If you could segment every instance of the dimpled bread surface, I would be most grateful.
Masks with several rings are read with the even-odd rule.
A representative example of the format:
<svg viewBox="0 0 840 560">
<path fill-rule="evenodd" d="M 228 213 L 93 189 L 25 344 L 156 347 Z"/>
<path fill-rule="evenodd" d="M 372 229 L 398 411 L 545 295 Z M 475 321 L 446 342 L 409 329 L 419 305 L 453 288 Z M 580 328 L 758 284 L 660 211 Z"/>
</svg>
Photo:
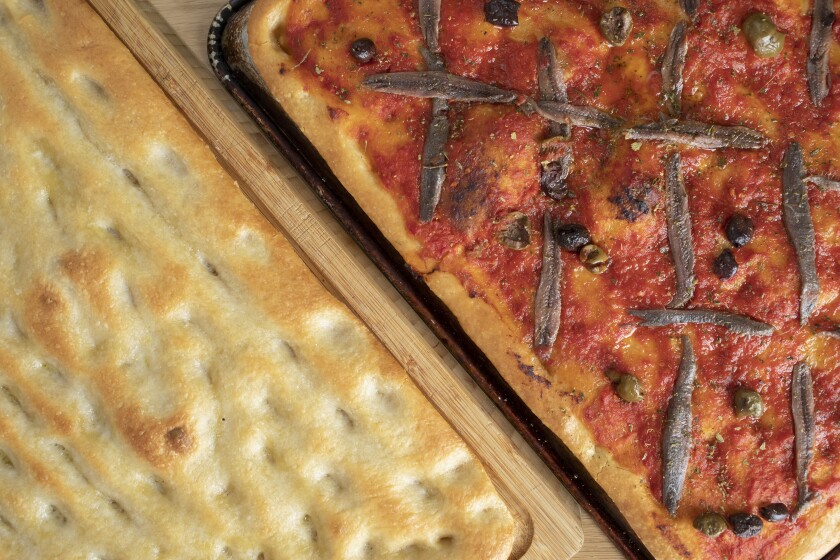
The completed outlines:
<svg viewBox="0 0 840 560">
<path fill-rule="evenodd" d="M 321 286 L 286 242 L 243 196 L 196 133 L 93 10 L 78 0 L 0 0 L 0 265 L 0 559 L 240 558 L 257 560 L 327 558 L 507 558 L 514 538 L 512 518 L 478 461 L 368 330 Z"/>
</svg>

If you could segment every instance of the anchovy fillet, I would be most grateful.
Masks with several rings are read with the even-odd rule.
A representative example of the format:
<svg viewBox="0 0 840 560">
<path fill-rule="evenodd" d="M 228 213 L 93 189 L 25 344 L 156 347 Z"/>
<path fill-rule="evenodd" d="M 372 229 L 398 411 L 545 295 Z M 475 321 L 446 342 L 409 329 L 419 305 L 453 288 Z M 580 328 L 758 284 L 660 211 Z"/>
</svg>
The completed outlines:
<svg viewBox="0 0 840 560">
<path fill-rule="evenodd" d="M 537 74 L 540 99 L 547 101 L 553 101 L 567 103 L 568 99 L 565 81 L 562 71 L 557 61 L 555 47 L 546 36 L 539 41 L 538 50 L 538 61 Z M 550 137 L 557 137 L 568 138 L 572 132 L 568 123 L 551 122 L 549 131 Z"/>
<path fill-rule="evenodd" d="M 535 321 L 534 342 L 535 348 L 546 348 L 550 350 L 556 339 L 559 330 L 561 318 L 561 296 L 560 289 L 562 266 L 560 248 L 557 242 L 555 232 L 556 228 L 553 220 L 547 212 L 544 217 L 542 267 L 539 284 L 535 299 Z"/>
<path fill-rule="evenodd" d="M 438 37 L 441 5 L 441 0 L 418 0 L 418 9 L 421 31 L 425 42 L 429 50 L 434 53 L 439 51 Z"/>
<path fill-rule="evenodd" d="M 820 291 L 815 262 L 815 236 L 807 192 L 803 179 L 803 161 L 801 149 L 798 143 L 792 141 L 785 152 L 783 163 L 783 219 L 788 235 L 796 254 L 800 278 L 800 324 L 805 325 L 816 306 Z"/>
<path fill-rule="evenodd" d="M 436 98 L 432 100 L 432 118 L 424 145 L 422 156 L 422 167 L 420 180 L 419 215 L 421 222 L 427 222 L 431 220 L 440 199 L 442 187 L 446 174 L 446 156 L 444 148 L 449 137 L 448 106 L 448 100 Z"/>
<path fill-rule="evenodd" d="M 443 59 L 439 52 L 433 52 L 424 46 L 420 46 L 419 50 L 421 55 L 429 70 L 434 71 L 444 71 L 445 67 Z"/>
<path fill-rule="evenodd" d="M 663 469 L 663 501 L 670 515 L 675 517 L 684 487 L 690 455 L 692 419 L 692 396 L 696 374 L 696 361 L 690 337 L 682 335 L 682 355 L 674 390 L 668 406 L 665 420 L 662 445 Z"/>
<path fill-rule="evenodd" d="M 614 129 L 620 126 L 623 121 L 592 107 L 574 105 L 567 103 L 543 100 L 536 103 L 535 105 L 537 113 L 546 119 L 561 123 L 570 123 L 571 125 L 592 128 Z"/>
<path fill-rule="evenodd" d="M 813 184 L 823 191 L 832 190 L 840 190 L 840 181 L 830 179 L 825 177 L 819 176 L 808 176 L 803 180 Z"/>
<path fill-rule="evenodd" d="M 683 71 L 685 64 L 687 49 L 686 33 L 687 29 L 685 21 L 680 21 L 673 28 L 662 64 L 662 94 L 667 109 L 673 116 L 677 116 L 681 110 L 681 98 L 683 87 Z"/>
<path fill-rule="evenodd" d="M 808 57 L 807 62 L 807 80 L 812 101 L 815 106 L 819 107 L 829 91 L 831 83 L 831 75 L 829 69 L 829 49 L 831 41 L 831 31 L 835 18 L 833 0 L 814 0 L 814 4 Z"/>
<path fill-rule="evenodd" d="M 766 139 L 762 134 L 746 127 L 740 126 L 725 126 L 686 120 L 670 119 L 629 128 L 625 133 L 625 138 L 637 140 L 655 140 L 682 144 L 703 149 L 713 150 L 723 148 L 758 149 L 765 145 Z"/>
<path fill-rule="evenodd" d="M 798 493 L 798 502 L 793 514 L 794 521 L 815 497 L 815 493 L 808 489 L 808 475 L 813 455 L 813 450 L 815 439 L 815 409 L 813 391 L 813 384 L 809 366 L 804 362 L 799 362 L 794 366 L 791 387 L 791 402 L 795 440 L 796 481 Z"/>
<path fill-rule="evenodd" d="M 688 17 L 693 20 L 696 16 L 696 13 L 699 2 L 699 0 L 679 0 L 679 4 Z"/>
<path fill-rule="evenodd" d="M 676 292 L 667 307 L 672 308 L 680 308 L 685 306 L 693 296 L 695 280 L 694 269 L 695 262 L 692 242 L 690 214 L 687 195 L 680 168 L 681 160 L 679 153 L 674 153 L 667 160 L 665 177 L 667 233 L 671 254 L 674 262 L 676 275 Z"/>
<path fill-rule="evenodd" d="M 446 175 L 446 161 L 445 146 L 449 136 L 450 128 L 448 120 L 448 99 L 432 98 L 432 116 L 422 153 L 419 195 L 419 216 L 421 223 L 430 221 L 439 202 L 443 183 Z M 418 0 L 418 11 L 421 30 L 426 45 L 419 49 L 429 70 L 443 72 L 445 69 L 438 42 L 441 0 Z"/>
<path fill-rule="evenodd" d="M 461 101 L 495 103 L 513 103 L 519 98 L 519 94 L 477 81 L 440 71 L 426 71 L 422 72 L 398 72 L 372 75 L 363 80 L 363 85 L 377 91 L 416 97 L 431 98 L 438 98 Z"/>
<path fill-rule="evenodd" d="M 543 37 L 539 42 L 538 49 L 538 85 L 541 99 L 560 102 L 567 103 L 568 99 L 566 86 L 562 71 L 557 61 L 555 47 L 547 37 Z"/>
<path fill-rule="evenodd" d="M 775 331 L 771 325 L 754 320 L 744 316 L 727 312 L 703 309 L 636 309 L 628 310 L 628 314 L 643 319 L 641 326 L 652 327 L 660 327 L 681 324 L 710 324 L 724 327 L 735 333 L 753 336 L 770 336 Z"/>
</svg>

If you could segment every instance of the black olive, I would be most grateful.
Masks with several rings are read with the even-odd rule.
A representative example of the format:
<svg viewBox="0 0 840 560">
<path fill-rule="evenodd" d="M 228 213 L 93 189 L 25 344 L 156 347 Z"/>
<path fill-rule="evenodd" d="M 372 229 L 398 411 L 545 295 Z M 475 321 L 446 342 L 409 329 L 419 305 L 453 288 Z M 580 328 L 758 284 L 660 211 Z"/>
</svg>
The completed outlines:
<svg viewBox="0 0 840 560">
<path fill-rule="evenodd" d="M 512 212 L 503 218 L 499 232 L 499 239 L 502 244 L 511 249 L 517 250 L 521 250 L 527 247 L 530 243 L 530 235 L 529 231 L 530 225 L 528 216 L 521 212 Z"/>
<path fill-rule="evenodd" d="M 738 264 L 730 250 L 726 249 L 716 258 L 713 264 L 713 271 L 720 279 L 725 280 L 732 278 L 737 272 L 738 268 Z"/>
<path fill-rule="evenodd" d="M 730 516 L 729 520 L 733 533 L 737 536 L 743 538 L 753 537 L 761 532 L 763 525 L 761 518 L 752 514 L 742 513 L 737 513 Z"/>
<path fill-rule="evenodd" d="M 557 227 L 556 233 L 557 241 L 564 250 L 578 252 L 581 248 L 590 243 L 591 238 L 587 228 L 579 224 L 563 224 Z"/>
<path fill-rule="evenodd" d="M 752 221 L 749 217 L 736 213 L 730 217 L 725 226 L 726 237 L 734 247 L 739 248 L 744 246 L 751 241 L 754 233 L 754 226 Z"/>
<path fill-rule="evenodd" d="M 358 61 L 362 63 L 370 62 L 375 56 L 377 52 L 374 42 L 368 38 L 358 38 L 351 44 L 350 51 L 351 55 Z"/>
<path fill-rule="evenodd" d="M 632 15 L 626 8 L 620 7 L 614 7 L 609 11 L 604 13 L 600 20 L 600 28 L 603 34 L 609 43 L 615 46 L 622 46 L 626 41 L 632 29 L 633 25 Z"/>
<path fill-rule="evenodd" d="M 548 196 L 554 200 L 561 201 L 569 195 L 566 180 L 570 172 L 571 166 L 571 156 L 569 151 L 567 154 L 554 161 L 545 162 L 541 165 L 540 184 L 541 190 Z"/>
<path fill-rule="evenodd" d="M 773 503 L 761 507 L 759 513 L 766 521 L 774 523 L 786 520 L 790 515 L 788 507 L 782 503 Z"/>
<path fill-rule="evenodd" d="M 514 27 L 518 25 L 518 11 L 520 7 L 520 3 L 514 0 L 488 0 L 484 6 L 485 20 L 489 23 L 501 27 Z"/>
</svg>

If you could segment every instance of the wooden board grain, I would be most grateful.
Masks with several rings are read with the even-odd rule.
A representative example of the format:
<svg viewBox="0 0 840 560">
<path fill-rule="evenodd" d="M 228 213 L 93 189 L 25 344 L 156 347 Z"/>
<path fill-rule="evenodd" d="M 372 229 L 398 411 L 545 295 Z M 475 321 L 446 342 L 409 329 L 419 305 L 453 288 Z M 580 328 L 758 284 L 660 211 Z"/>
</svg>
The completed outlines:
<svg viewBox="0 0 840 560">
<path fill-rule="evenodd" d="M 220 158 L 242 182 L 240 186 L 265 216 L 291 239 L 316 273 L 359 315 L 405 367 L 420 388 L 481 457 L 501 493 L 517 517 L 527 559 L 565 559 L 579 551 L 584 541 L 578 508 L 557 481 L 474 384 L 438 344 L 429 331 L 356 249 L 344 238 L 332 220 L 281 161 L 264 148 L 258 147 L 243 127 L 241 115 L 235 118 L 196 74 L 201 65 L 188 64 L 158 29 L 168 27 L 147 4 L 136 5 L 132 0 L 89 0 L 206 139 Z M 183 9 L 198 4 L 198 0 L 179 3 Z"/>
</svg>

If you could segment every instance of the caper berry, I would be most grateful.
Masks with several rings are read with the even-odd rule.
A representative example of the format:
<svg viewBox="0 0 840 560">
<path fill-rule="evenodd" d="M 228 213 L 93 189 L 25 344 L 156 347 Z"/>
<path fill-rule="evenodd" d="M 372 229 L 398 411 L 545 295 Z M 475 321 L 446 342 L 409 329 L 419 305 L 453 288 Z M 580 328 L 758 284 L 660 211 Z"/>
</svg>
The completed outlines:
<svg viewBox="0 0 840 560">
<path fill-rule="evenodd" d="M 727 527 L 726 520 L 719 514 L 711 512 L 707 512 L 694 519 L 693 526 L 702 533 L 710 537 L 716 537 L 725 531 Z"/>
<path fill-rule="evenodd" d="M 756 391 L 741 386 L 736 392 L 733 403 L 736 415 L 739 418 L 747 416 L 754 418 L 760 418 L 764 411 L 763 399 Z"/>
<path fill-rule="evenodd" d="M 616 46 L 620 46 L 625 43 L 633 27 L 633 21 L 632 16 L 626 8 L 620 7 L 615 7 L 603 14 L 599 22 L 600 28 L 605 37 L 610 44 Z"/>
<path fill-rule="evenodd" d="M 788 507 L 782 503 L 772 503 L 761 507 L 759 511 L 760 514 L 766 521 L 774 523 L 786 520 L 790 515 Z"/>
<path fill-rule="evenodd" d="M 589 271 L 595 274 L 600 274 L 606 271 L 609 265 L 610 260 L 605 251 L 596 245 L 592 244 L 587 244 L 580 250 L 579 257 L 580 260 Z"/>
<path fill-rule="evenodd" d="M 751 241 L 754 233 L 754 226 L 752 220 L 748 217 L 739 213 L 735 213 L 730 217 L 725 225 L 725 229 L 726 237 L 733 246 L 737 248 L 743 247 Z"/>
<path fill-rule="evenodd" d="M 556 230 L 558 242 L 563 249 L 570 251 L 578 251 L 591 241 L 590 233 L 585 226 L 578 224 L 561 224 Z"/>
<path fill-rule="evenodd" d="M 530 244 L 529 221 L 528 216 L 521 212 L 516 211 L 510 213 L 503 219 L 498 236 L 500 242 L 508 248 L 516 250 L 521 250 L 525 248 Z"/>
<path fill-rule="evenodd" d="M 620 378 L 616 387 L 616 392 L 621 399 L 627 402 L 641 402 L 644 398 L 644 393 L 640 382 L 636 377 L 628 374 L 623 374 Z"/>
<path fill-rule="evenodd" d="M 765 14 L 758 12 L 754 12 L 748 16 L 744 21 L 742 27 L 746 37 L 756 54 L 761 57 L 774 57 L 780 54 L 783 49 L 785 40 L 785 35 L 778 30 L 772 20 Z"/>
<path fill-rule="evenodd" d="M 763 527 L 763 523 L 760 517 L 751 514 L 743 513 L 737 513 L 730 516 L 729 521 L 733 532 L 737 537 L 746 538 L 752 537 L 760 533 Z"/>
<path fill-rule="evenodd" d="M 350 47 L 350 53 L 356 60 L 362 63 L 370 62 L 375 56 L 377 51 L 374 42 L 368 38 L 361 38 L 354 40 Z"/>
<path fill-rule="evenodd" d="M 738 264 L 734 257 L 733 253 L 728 249 L 726 249 L 717 257 L 713 263 L 713 271 L 721 280 L 727 280 L 733 277 L 737 272 L 738 268 Z"/>
</svg>

